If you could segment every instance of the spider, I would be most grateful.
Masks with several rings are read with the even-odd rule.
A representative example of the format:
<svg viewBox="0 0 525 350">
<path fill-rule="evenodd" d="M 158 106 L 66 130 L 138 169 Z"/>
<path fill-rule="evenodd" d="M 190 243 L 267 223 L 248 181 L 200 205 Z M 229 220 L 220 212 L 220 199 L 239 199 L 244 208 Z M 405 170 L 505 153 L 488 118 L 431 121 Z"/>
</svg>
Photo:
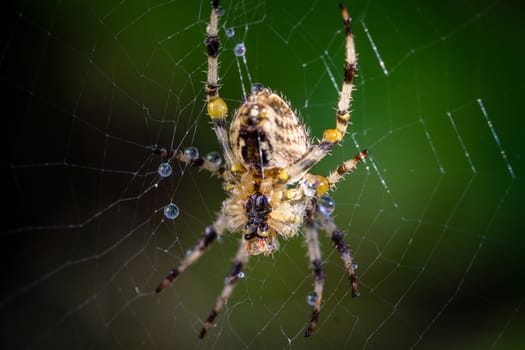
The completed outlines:
<svg viewBox="0 0 525 350">
<path fill-rule="evenodd" d="M 325 130 L 320 141 L 312 145 L 307 131 L 287 102 L 277 94 L 259 84 L 255 85 L 251 93 L 235 112 L 228 133 L 226 120 L 228 109 L 224 100 L 219 97 L 218 71 L 219 61 L 218 14 L 219 0 L 212 0 L 210 21 L 207 30 L 206 44 L 208 57 L 207 81 L 205 85 L 208 112 L 225 160 L 225 165 L 184 152 L 155 148 L 153 153 L 176 159 L 187 164 L 205 169 L 223 179 L 227 196 L 215 221 L 204 229 L 204 234 L 188 255 L 165 278 L 156 289 L 157 294 L 161 291 L 200 257 L 215 240 L 225 232 L 242 232 L 241 243 L 225 281 L 224 287 L 200 332 L 199 337 L 204 337 L 232 293 L 238 280 L 243 277 L 242 271 L 251 255 L 268 255 L 274 253 L 279 247 L 278 235 L 286 239 L 293 237 L 303 228 L 314 279 L 313 312 L 304 335 L 308 337 L 312 334 L 318 321 L 322 301 L 324 277 L 317 225 L 328 233 L 344 264 L 350 279 L 352 296 L 358 296 L 358 281 L 350 250 L 341 231 L 337 228 L 329 214 L 319 209 L 321 197 L 330 190 L 367 155 L 367 150 L 363 150 L 355 157 L 343 163 L 326 177 L 307 172 L 328 154 L 344 138 L 350 119 L 349 108 L 357 64 L 350 17 L 345 6 L 340 5 L 346 36 L 346 62 L 344 66 L 344 78 L 336 112 L 336 128 Z"/>
</svg>

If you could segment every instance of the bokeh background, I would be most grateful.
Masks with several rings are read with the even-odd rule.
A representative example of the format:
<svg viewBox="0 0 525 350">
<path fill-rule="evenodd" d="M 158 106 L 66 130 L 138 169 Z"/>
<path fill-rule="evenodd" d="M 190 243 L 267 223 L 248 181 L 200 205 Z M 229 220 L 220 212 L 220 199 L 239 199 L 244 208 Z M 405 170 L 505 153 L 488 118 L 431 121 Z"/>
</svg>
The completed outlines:
<svg viewBox="0 0 525 350">
<path fill-rule="evenodd" d="M 3 349 L 190 349 L 296 349 L 342 348 L 393 349 L 520 349 L 525 347 L 523 201 L 524 192 L 523 137 L 523 30 L 521 5 L 516 1 L 357 1 L 349 3 L 360 61 L 350 130 L 344 143 L 313 170 L 323 175 L 365 147 L 371 152 L 368 160 L 332 193 L 337 206 L 333 218 L 344 231 L 359 264 L 361 298 L 352 299 L 343 266 L 328 237 L 322 240 L 326 276 L 324 305 L 317 330 L 311 338 L 302 338 L 311 310 L 305 299 L 312 289 L 312 277 L 301 237 L 282 243 L 282 249 L 272 257 L 253 257 L 233 296 L 204 340 L 196 337 L 220 290 L 238 243 L 238 234 L 227 235 L 161 295 L 151 293 L 159 281 L 185 255 L 214 217 L 224 196 L 219 179 L 175 163 L 172 176 L 161 180 L 156 172 L 161 160 L 148 149 L 152 145 L 181 149 L 194 145 L 204 154 L 218 148 L 204 110 L 205 30 L 209 15 L 209 1 L 13 1 L 0 5 L 3 28 L 0 61 L 0 77 L 2 92 L 4 203 L 0 235 L 3 275 L 0 296 L 0 340 Z M 284 94 L 308 125 L 314 138 L 333 125 L 344 56 L 344 37 L 337 1 L 222 1 L 226 13 L 221 18 L 221 93 L 233 111 L 253 82 L 260 82 Z M 162 208 L 172 201 L 182 210 L 177 220 L 165 220 Z M 235 57 L 232 50 L 238 42 L 246 45 L 245 57 Z M 230 27 L 236 32 L 228 39 L 224 31 Z"/>
</svg>

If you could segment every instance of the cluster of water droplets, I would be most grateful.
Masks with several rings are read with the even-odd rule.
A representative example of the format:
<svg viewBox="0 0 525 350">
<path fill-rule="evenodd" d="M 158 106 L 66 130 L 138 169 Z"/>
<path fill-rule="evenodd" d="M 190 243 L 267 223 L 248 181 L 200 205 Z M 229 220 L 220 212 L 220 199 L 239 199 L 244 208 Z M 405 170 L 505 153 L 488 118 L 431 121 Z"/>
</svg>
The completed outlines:
<svg viewBox="0 0 525 350">
<path fill-rule="evenodd" d="M 164 207 L 164 216 L 169 219 L 172 220 L 176 219 L 179 215 L 180 211 L 177 205 L 173 203 L 170 203 Z M 172 173 L 172 167 L 168 162 L 164 162 L 159 165 L 158 169 L 158 173 L 160 177 L 164 178 L 169 177 Z M 157 183 L 155 187 L 158 187 Z"/>
<path fill-rule="evenodd" d="M 180 211 L 177 205 L 173 203 L 170 203 L 164 207 L 164 213 L 165 217 L 171 220 L 175 219 L 180 215 Z M 162 162 L 159 166 L 157 172 L 161 178 L 166 178 L 171 175 L 173 170 L 171 164 L 168 162 Z M 215 165 L 219 166 L 222 162 L 221 155 L 217 152 L 213 151 L 206 154 L 205 159 L 209 162 Z M 183 152 L 186 157 L 190 160 L 195 160 L 200 157 L 200 153 L 196 147 L 191 146 L 186 148 Z M 155 187 L 159 187 L 156 184 Z"/>
<path fill-rule="evenodd" d="M 242 57 L 244 56 L 246 52 L 246 48 L 243 42 L 236 44 L 233 50 L 234 54 L 238 57 Z M 235 29 L 232 27 L 227 27 L 229 28 L 225 28 L 225 33 L 227 38 L 233 38 L 235 35 Z M 221 6 L 219 6 L 216 11 L 218 17 L 222 17 L 225 13 L 225 9 Z"/>
</svg>

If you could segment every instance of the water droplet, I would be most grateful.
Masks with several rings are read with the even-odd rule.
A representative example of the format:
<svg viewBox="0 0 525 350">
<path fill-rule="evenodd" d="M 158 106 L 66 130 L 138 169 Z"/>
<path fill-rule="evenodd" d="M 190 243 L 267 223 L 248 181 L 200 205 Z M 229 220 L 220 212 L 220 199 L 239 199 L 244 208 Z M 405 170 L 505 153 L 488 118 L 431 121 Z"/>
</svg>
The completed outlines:
<svg viewBox="0 0 525 350">
<path fill-rule="evenodd" d="M 169 203 L 164 209 L 164 214 L 166 218 L 171 219 L 175 219 L 179 216 L 180 212 L 178 206 L 173 203 Z"/>
<path fill-rule="evenodd" d="M 158 168 L 158 172 L 161 177 L 166 177 L 170 176 L 172 172 L 172 168 L 170 164 L 168 163 L 161 163 Z"/>
<path fill-rule="evenodd" d="M 324 194 L 324 195 L 320 197 L 319 208 L 320 211 L 325 215 L 329 216 L 333 212 L 335 208 L 335 204 L 333 200 L 328 194 Z"/>
<path fill-rule="evenodd" d="M 235 56 L 240 57 L 241 57 L 245 55 L 246 49 L 244 43 L 237 43 L 234 48 L 234 52 Z"/>
<path fill-rule="evenodd" d="M 193 252 L 193 250 L 192 249 L 188 249 L 185 254 L 187 255 L 185 256 L 188 256 L 192 254 Z"/>
<path fill-rule="evenodd" d="M 226 36 L 229 38 L 233 37 L 235 35 L 235 31 L 233 27 L 231 27 L 226 29 Z"/>
<path fill-rule="evenodd" d="M 264 85 L 260 83 L 256 83 L 251 86 L 251 92 L 254 93 L 255 93 L 263 91 L 264 87 Z"/>
<path fill-rule="evenodd" d="M 199 153 L 198 149 L 192 146 L 189 146 L 191 147 L 187 147 L 184 151 L 184 153 L 190 160 L 194 160 L 198 158 L 199 158 Z"/>
<path fill-rule="evenodd" d="M 225 11 L 224 7 L 220 6 L 218 6 L 216 10 L 216 13 L 218 17 L 220 17 L 224 15 Z"/>
<path fill-rule="evenodd" d="M 358 264 L 355 262 L 354 261 L 351 265 L 353 270 L 357 270 L 358 268 Z"/>
<path fill-rule="evenodd" d="M 317 295 L 316 292 L 311 292 L 307 297 L 307 302 L 310 306 L 314 306 L 315 303 L 317 299 Z"/>
<path fill-rule="evenodd" d="M 216 152 L 212 151 L 213 152 L 209 152 L 206 156 L 206 159 L 216 165 L 220 165 L 222 161 L 220 154 Z"/>
<path fill-rule="evenodd" d="M 226 284 L 230 284 L 235 282 L 239 279 L 241 279 L 245 277 L 245 276 L 244 272 L 239 272 L 238 274 L 231 276 L 229 276 L 225 277 L 225 282 Z"/>
</svg>

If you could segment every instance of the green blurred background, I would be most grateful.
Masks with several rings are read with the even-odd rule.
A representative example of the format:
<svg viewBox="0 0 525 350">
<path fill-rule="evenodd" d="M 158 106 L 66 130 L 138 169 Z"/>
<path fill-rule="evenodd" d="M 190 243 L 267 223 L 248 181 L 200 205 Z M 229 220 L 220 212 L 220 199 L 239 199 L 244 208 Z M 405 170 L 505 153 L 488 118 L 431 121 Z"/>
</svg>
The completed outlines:
<svg viewBox="0 0 525 350">
<path fill-rule="evenodd" d="M 219 149 L 204 110 L 205 30 L 209 16 L 209 1 L 16 1 L 0 5 L 4 25 L 0 63 L 3 113 L 4 169 L 8 176 L 3 189 L 5 208 L 1 229 L 3 284 L 0 301 L 2 348 L 147 349 L 268 349 L 366 348 L 371 349 L 520 349 L 525 347 L 524 275 L 523 172 L 523 44 L 522 9 L 517 1 L 353 1 L 347 5 L 353 18 L 359 65 L 350 131 L 343 144 L 313 170 L 323 175 L 364 148 L 369 148 L 370 157 L 332 193 L 336 202 L 335 221 L 342 228 L 359 264 L 361 298 L 352 299 L 343 266 L 328 237 L 322 240 L 326 277 L 324 302 L 318 327 L 311 339 L 302 336 L 312 310 L 305 301 L 312 288 L 312 277 L 301 237 L 285 242 L 273 257 L 253 257 L 233 296 L 204 340 L 196 337 L 218 294 L 238 243 L 238 234 L 228 235 L 159 296 L 151 292 L 160 280 L 186 253 L 214 217 L 224 196 L 219 180 L 177 164 L 171 177 L 159 181 L 156 170 L 161 160 L 147 149 L 149 145 L 182 148 L 193 145 L 203 153 Z M 343 71 L 344 37 L 337 1 L 222 1 L 226 13 L 221 18 L 221 93 L 233 111 L 252 82 L 259 82 L 284 94 L 310 128 L 313 138 L 334 125 L 337 95 Z M 174 221 L 163 219 L 162 208 L 173 200 L 182 212 Z M 233 47 L 243 41 L 247 49 L 244 59 L 234 57 Z M 227 27 L 236 31 L 230 39 L 224 35 Z"/>
</svg>

